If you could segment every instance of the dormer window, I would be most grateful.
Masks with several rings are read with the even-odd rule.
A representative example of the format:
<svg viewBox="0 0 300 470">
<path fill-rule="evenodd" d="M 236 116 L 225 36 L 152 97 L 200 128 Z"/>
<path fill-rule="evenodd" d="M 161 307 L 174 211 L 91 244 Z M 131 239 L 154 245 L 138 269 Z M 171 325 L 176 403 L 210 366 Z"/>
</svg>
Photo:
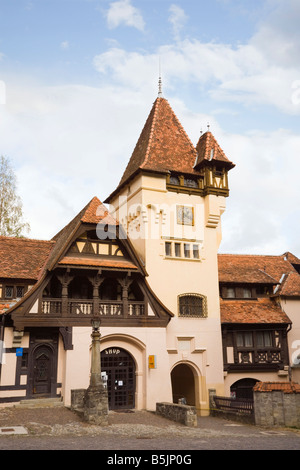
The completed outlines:
<svg viewBox="0 0 300 470">
<path fill-rule="evenodd" d="M 254 287 L 246 287 L 229 286 L 227 287 L 222 287 L 221 292 L 222 298 L 227 299 L 250 299 L 257 298 L 257 289 Z"/>
<path fill-rule="evenodd" d="M 197 181 L 193 179 L 188 178 L 184 178 L 184 186 L 192 188 L 197 188 L 198 186 Z"/>
<path fill-rule="evenodd" d="M 180 181 L 178 177 L 176 176 L 170 176 L 169 184 L 174 185 L 180 185 Z"/>
</svg>

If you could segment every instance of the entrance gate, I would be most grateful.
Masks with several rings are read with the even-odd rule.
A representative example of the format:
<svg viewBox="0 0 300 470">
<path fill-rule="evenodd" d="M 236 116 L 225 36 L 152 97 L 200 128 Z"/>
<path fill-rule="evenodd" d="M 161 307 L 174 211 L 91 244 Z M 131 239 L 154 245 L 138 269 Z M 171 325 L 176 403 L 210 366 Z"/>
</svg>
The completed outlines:
<svg viewBox="0 0 300 470">
<path fill-rule="evenodd" d="M 122 409 L 131 409 L 135 407 L 135 364 L 131 355 L 126 351 L 120 348 L 114 347 L 105 349 L 101 354 L 101 370 L 105 380 L 107 381 L 108 398 L 109 404 L 109 409 L 113 410 Z"/>
</svg>

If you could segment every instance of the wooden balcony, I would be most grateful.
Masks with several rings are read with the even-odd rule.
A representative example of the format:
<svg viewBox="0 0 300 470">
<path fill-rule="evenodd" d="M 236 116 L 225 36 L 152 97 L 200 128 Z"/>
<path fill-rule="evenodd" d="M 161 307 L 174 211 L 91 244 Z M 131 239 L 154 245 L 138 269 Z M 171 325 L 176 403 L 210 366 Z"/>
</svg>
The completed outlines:
<svg viewBox="0 0 300 470">
<path fill-rule="evenodd" d="M 225 370 L 229 371 L 248 370 L 275 370 L 282 369 L 285 364 L 284 360 L 284 356 L 282 348 L 268 347 L 270 348 L 236 348 L 234 352 L 234 363 L 225 363 Z"/>
<path fill-rule="evenodd" d="M 98 312 L 95 312 L 94 303 L 92 299 L 88 300 L 84 299 L 68 299 L 65 303 L 66 309 L 63 308 L 63 299 L 44 299 L 42 301 L 41 311 L 42 315 L 49 317 L 63 317 L 67 316 L 76 317 L 90 317 L 97 313 L 101 317 L 144 317 L 146 314 L 145 303 L 138 301 L 128 301 L 126 304 L 128 309 L 124 308 L 125 303 L 122 301 L 103 301 L 99 299 L 96 304 L 98 307 Z"/>
</svg>

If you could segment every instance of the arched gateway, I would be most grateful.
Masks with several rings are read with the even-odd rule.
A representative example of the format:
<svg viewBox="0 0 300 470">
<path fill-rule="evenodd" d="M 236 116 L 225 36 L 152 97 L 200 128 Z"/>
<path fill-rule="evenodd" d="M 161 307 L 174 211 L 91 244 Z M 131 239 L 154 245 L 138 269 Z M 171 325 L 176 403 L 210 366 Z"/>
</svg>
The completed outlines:
<svg viewBox="0 0 300 470">
<path fill-rule="evenodd" d="M 195 385 L 194 374 L 192 368 L 187 364 L 182 363 L 175 366 L 171 373 L 171 377 L 173 397 L 173 402 L 177 404 L 179 399 L 185 399 L 186 404 L 190 405 L 195 406 L 196 402 L 195 391 Z"/>
<path fill-rule="evenodd" d="M 122 409 L 131 409 L 135 407 L 135 363 L 131 355 L 126 350 L 116 347 L 109 347 L 101 352 L 101 369 L 104 379 L 107 383 L 109 405 L 109 409 L 113 410 Z"/>
</svg>

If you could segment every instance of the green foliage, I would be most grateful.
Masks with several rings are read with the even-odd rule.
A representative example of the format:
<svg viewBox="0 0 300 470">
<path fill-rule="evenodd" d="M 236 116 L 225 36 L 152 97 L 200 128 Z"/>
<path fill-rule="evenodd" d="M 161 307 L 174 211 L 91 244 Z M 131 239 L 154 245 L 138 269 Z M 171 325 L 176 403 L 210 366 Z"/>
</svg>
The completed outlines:
<svg viewBox="0 0 300 470">
<path fill-rule="evenodd" d="M 24 230 L 25 231 L 29 232 L 30 229 L 29 224 L 23 221 L 22 201 L 16 192 L 16 178 L 9 159 L 1 155 L 0 160 L 0 235 L 5 236 L 10 236 L 21 237 Z"/>
</svg>

